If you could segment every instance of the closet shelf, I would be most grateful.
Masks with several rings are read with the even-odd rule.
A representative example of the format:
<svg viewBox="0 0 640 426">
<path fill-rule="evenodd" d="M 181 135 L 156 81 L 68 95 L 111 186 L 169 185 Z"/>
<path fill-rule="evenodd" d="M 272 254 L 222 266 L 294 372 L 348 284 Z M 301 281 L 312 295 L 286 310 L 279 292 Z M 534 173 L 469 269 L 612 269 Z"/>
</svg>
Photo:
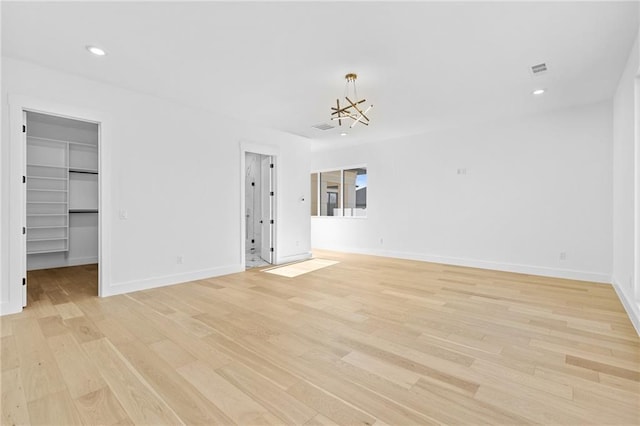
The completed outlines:
<svg viewBox="0 0 640 426">
<path fill-rule="evenodd" d="M 49 138 L 40 137 L 32 136 L 27 135 L 27 138 L 30 139 L 52 142 L 68 144 L 83 146 L 94 148 L 98 149 L 98 145 L 89 143 L 72 141 Z"/>
<path fill-rule="evenodd" d="M 67 167 L 65 166 L 54 165 L 40 164 L 27 164 L 27 167 L 35 167 L 46 168 L 63 169 L 67 169 Z"/>
<path fill-rule="evenodd" d="M 57 202 L 53 201 L 28 201 L 27 204 L 61 204 L 65 205 L 68 203 L 65 201 L 61 201 Z"/>
<path fill-rule="evenodd" d="M 32 226 L 28 227 L 29 230 L 40 229 L 59 229 L 63 228 L 65 229 L 68 227 L 66 226 L 58 225 L 60 226 Z"/>
<path fill-rule="evenodd" d="M 40 254 L 45 253 L 64 252 L 68 252 L 68 249 L 64 248 L 59 248 L 61 249 L 55 249 L 39 250 L 33 251 L 27 250 L 27 254 Z"/>
<path fill-rule="evenodd" d="M 87 169 L 73 168 L 69 168 L 69 173 L 74 173 L 89 174 L 93 174 L 97 175 L 98 173 L 98 171 L 97 170 Z"/>
<path fill-rule="evenodd" d="M 45 217 L 62 216 L 68 216 L 65 214 L 27 214 L 27 217 Z"/>
<path fill-rule="evenodd" d="M 28 175 L 27 174 L 27 179 L 35 179 L 50 180 L 67 181 L 67 179 L 65 178 L 48 177 L 44 176 Z"/>
<path fill-rule="evenodd" d="M 29 188 L 31 189 L 27 189 L 27 191 L 38 192 L 58 192 L 65 193 L 69 192 L 67 190 L 55 189 L 45 189 Z"/>
<path fill-rule="evenodd" d="M 69 213 L 97 213 L 99 212 L 98 209 L 69 209 Z"/>
<path fill-rule="evenodd" d="M 50 241 L 66 241 L 69 239 L 66 237 L 52 237 L 48 238 L 44 238 L 32 239 L 27 239 L 27 242 L 31 242 Z"/>
</svg>

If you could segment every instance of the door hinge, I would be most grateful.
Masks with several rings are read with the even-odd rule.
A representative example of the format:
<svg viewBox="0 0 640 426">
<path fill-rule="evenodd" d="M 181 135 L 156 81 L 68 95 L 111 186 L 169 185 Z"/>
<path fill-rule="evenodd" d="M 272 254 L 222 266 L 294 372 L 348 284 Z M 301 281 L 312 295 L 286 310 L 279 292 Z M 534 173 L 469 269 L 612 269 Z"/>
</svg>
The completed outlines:
<svg viewBox="0 0 640 426">
<path fill-rule="evenodd" d="M 253 182 L 252 181 L 251 186 L 255 186 L 255 182 Z"/>
<path fill-rule="evenodd" d="M 272 246 L 270 249 L 270 252 L 274 252 L 274 248 Z"/>
<path fill-rule="evenodd" d="M 26 234 L 26 227 L 22 227 L 22 233 L 23 235 Z"/>
<path fill-rule="evenodd" d="M 270 220 L 270 224 L 274 224 L 274 220 L 272 220 L 274 219 Z"/>
<path fill-rule="evenodd" d="M 272 190 L 270 193 L 270 196 L 274 196 L 274 192 Z"/>
<path fill-rule="evenodd" d="M 261 219 L 259 223 L 262 224 L 263 222 Z"/>
<path fill-rule="evenodd" d="M 26 183 L 26 175 L 25 177 L 23 174 L 22 179 L 23 184 Z"/>
<path fill-rule="evenodd" d="M 274 169 L 272 168 L 274 168 L 274 164 L 270 164 L 270 168 Z"/>
<path fill-rule="evenodd" d="M 22 278 L 22 285 L 25 286 L 26 286 L 26 278 Z"/>
<path fill-rule="evenodd" d="M 22 128 L 22 132 L 25 133 L 26 133 L 26 125 L 23 125 Z"/>
</svg>

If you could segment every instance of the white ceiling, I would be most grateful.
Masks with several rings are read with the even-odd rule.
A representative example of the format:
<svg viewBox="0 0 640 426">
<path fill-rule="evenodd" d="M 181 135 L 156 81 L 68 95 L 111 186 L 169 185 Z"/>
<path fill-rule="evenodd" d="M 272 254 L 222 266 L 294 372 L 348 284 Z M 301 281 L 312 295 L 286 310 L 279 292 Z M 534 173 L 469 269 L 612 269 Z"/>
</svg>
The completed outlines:
<svg viewBox="0 0 640 426">
<path fill-rule="evenodd" d="M 3 1 L 2 6 L 2 54 L 145 93 L 314 139 L 316 147 L 393 138 L 472 121 L 533 113 L 608 99 L 612 96 L 638 29 L 638 2 L 407 2 L 142 2 L 134 3 L 96 2 L 40 3 Z M 340 128 L 322 132 L 311 127 L 316 124 L 329 122 L 330 108 L 344 91 L 344 74 L 358 72 L 358 93 L 376 106 L 369 114 L 372 123 L 369 127 L 359 126 L 346 137 L 339 137 Z M 550 69 L 545 76 L 532 77 L 528 67 L 545 61 Z M 86 53 L 86 44 L 98 44 L 109 53 L 101 59 Z M 538 98 L 531 95 L 532 89 L 544 86 L 548 92 Z"/>
</svg>

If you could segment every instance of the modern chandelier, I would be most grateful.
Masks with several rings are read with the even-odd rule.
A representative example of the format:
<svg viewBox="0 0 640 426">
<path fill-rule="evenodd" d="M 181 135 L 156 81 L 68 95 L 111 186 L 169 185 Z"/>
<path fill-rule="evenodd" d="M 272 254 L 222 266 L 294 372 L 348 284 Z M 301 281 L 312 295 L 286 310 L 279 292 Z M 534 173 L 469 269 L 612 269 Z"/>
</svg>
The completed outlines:
<svg viewBox="0 0 640 426">
<path fill-rule="evenodd" d="M 332 112 L 331 115 L 331 120 L 337 120 L 339 125 L 342 126 L 342 120 L 350 119 L 354 121 L 350 124 L 350 128 L 352 128 L 358 123 L 368 126 L 370 121 L 366 114 L 373 108 L 373 105 L 368 106 L 363 112 L 363 106 L 359 106 L 365 102 L 366 102 L 366 99 L 359 100 L 357 95 L 356 84 L 357 74 L 353 73 L 349 73 L 345 75 L 346 82 L 345 89 L 345 96 L 346 104 L 340 105 L 340 99 L 336 99 L 336 107 L 331 107 Z"/>
</svg>

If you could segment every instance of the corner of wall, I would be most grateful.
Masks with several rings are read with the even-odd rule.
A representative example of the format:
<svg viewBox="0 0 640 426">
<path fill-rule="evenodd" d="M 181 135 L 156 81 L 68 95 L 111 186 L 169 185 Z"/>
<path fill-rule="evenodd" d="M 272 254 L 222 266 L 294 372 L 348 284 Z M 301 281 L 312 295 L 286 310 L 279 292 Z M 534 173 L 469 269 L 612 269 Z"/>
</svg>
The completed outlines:
<svg viewBox="0 0 640 426">
<path fill-rule="evenodd" d="M 618 296 L 624 307 L 626 312 L 638 335 L 640 336 L 640 304 L 634 300 L 633 295 L 629 296 L 625 291 L 623 286 L 619 285 L 614 279 L 612 283 Z"/>
</svg>

